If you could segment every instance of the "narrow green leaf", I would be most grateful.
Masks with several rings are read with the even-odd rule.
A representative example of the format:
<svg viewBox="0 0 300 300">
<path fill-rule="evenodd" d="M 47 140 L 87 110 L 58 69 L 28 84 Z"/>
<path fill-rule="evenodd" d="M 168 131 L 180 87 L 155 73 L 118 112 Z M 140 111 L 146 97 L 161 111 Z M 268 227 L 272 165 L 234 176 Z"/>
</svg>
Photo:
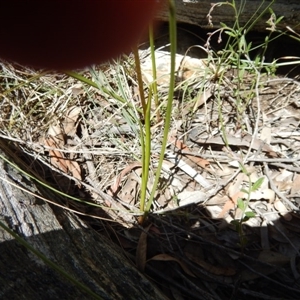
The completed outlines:
<svg viewBox="0 0 300 300">
<path fill-rule="evenodd" d="M 261 186 L 264 180 L 264 177 L 259 178 L 255 183 L 254 182 L 251 188 L 252 193 L 253 192 L 258 190 Z"/>
<path fill-rule="evenodd" d="M 247 211 L 246 213 L 245 211 L 245 216 L 249 218 L 252 218 L 256 216 L 256 214 L 252 211 Z"/>
<path fill-rule="evenodd" d="M 237 201 L 237 207 L 243 211 L 245 210 L 245 203 L 244 202 L 240 197 Z"/>
<path fill-rule="evenodd" d="M 285 17 L 283 16 L 282 16 L 278 18 L 275 23 L 276 25 L 281 22 L 281 20 Z"/>
<path fill-rule="evenodd" d="M 228 28 L 226 24 L 222 22 L 220 22 L 221 27 L 224 28 Z"/>
<path fill-rule="evenodd" d="M 249 194 L 249 191 L 245 190 L 246 189 L 241 189 L 241 192 L 243 192 L 247 194 Z"/>
<path fill-rule="evenodd" d="M 245 175 L 248 175 L 248 172 L 245 167 L 242 163 L 239 163 L 239 165 L 242 171 Z"/>
<path fill-rule="evenodd" d="M 230 36 L 235 38 L 236 36 L 236 34 L 231 31 L 226 30 L 225 33 Z"/>
</svg>

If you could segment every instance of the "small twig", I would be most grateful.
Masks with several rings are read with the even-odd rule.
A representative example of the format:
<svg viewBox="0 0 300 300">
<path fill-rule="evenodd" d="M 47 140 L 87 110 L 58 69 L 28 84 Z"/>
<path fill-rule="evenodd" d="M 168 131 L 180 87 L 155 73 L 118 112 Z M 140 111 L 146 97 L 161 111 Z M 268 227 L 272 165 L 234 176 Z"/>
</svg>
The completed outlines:
<svg viewBox="0 0 300 300">
<path fill-rule="evenodd" d="M 179 155 L 174 155 L 170 153 L 166 153 L 165 155 L 166 159 L 173 163 L 175 166 L 179 168 L 187 174 L 202 186 L 203 188 L 208 189 L 212 187 L 212 184 L 208 182 L 205 178 L 189 165 L 177 156 Z"/>
<path fill-rule="evenodd" d="M 300 173 L 300 167 L 295 167 L 287 164 L 279 163 L 273 163 L 272 161 L 271 165 L 281 168 L 288 170 L 292 172 Z"/>
<path fill-rule="evenodd" d="M 221 184 L 220 184 L 210 193 L 209 193 L 207 198 L 204 202 L 204 203 L 206 202 L 216 195 L 222 190 L 231 182 L 232 182 L 241 171 L 239 168 L 225 183 Z"/>
<path fill-rule="evenodd" d="M 255 71 L 257 75 L 255 86 L 255 90 L 257 106 L 257 113 L 254 130 L 249 148 L 246 155 L 243 160 L 244 165 L 248 160 L 249 157 L 251 153 L 251 151 L 254 147 L 254 145 L 256 138 L 258 134 L 258 129 L 260 121 L 261 108 L 260 103 L 260 92 L 259 94 L 260 79 L 261 75 L 259 71 L 255 66 L 252 60 L 249 57 L 249 61 Z"/>
<path fill-rule="evenodd" d="M 272 164 L 281 163 L 281 162 L 286 163 L 300 162 L 300 157 L 292 158 L 270 158 L 260 157 L 258 158 L 254 157 L 250 157 L 249 159 L 248 157 L 248 162 L 267 162 Z M 232 158 L 225 154 L 224 155 L 218 154 L 220 155 L 216 155 L 201 153 L 197 153 L 185 151 L 180 151 L 180 154 L 184 155 L 188 155 L 205 158 L 205 159 L 209 158 L 214 159 L 220 159 L 226 161 L 232 161 Z"/>
<path fill-rule="evenodd" d="M 298 158 L 249 158 L 248 161 L 259 162 L 267 162 L 271 164 L 273 164 L 283 162 L 287 163 L 300 162 L 300 157 L 296 157 Z"/>
</svg>

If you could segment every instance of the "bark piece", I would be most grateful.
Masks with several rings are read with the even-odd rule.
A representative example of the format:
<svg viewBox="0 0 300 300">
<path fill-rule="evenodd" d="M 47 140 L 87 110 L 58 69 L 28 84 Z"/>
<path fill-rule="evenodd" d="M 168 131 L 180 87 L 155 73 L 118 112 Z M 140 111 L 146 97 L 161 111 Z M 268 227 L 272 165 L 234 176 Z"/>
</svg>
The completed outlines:
<svg viewBox="0 0 300 300">
<path fill-rule="evenodd" d="M 7 182 L 7 180 L 34 193 L 39 193 L 39 189 L 34 182 L 17 171 L 0 158 L 0 221 L 22 237 L 36 249 L 44 254 L 73 277 L 104 299 L 165 299 L 158 290 L 142 275 L 132 266 L 128 262 L 119 249 L 97 233 L 76 216 L 56 206 L 51 206 L 47 203 L 23 191 Z M 91 299 L 91 296 L 86 294 L 44 263 L 20 244 L 6 231 L 0 228 L 0 299 Z M 47 192 L 47 197 L 54 201 L 56 196 Z"/>
</svg>

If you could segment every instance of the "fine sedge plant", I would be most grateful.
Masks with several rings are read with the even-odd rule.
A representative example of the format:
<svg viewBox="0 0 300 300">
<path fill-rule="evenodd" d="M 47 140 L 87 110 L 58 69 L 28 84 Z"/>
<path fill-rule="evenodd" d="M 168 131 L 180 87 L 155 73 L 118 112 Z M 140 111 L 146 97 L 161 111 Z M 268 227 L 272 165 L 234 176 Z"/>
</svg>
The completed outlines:
<svg viewBox="0 0 300 300">
<path fill-rule="evenodd" d="M 142 213 L 139 222 L 143 223 L 151 208 L 157 189 L 160 177 L 164 155 L 167 144 L 169 130 L 170 126 L 175 86 L 175 74 L 176 40 L 176 29 L 175 6 L 174 0 L 169 0 L 169 28 L 171 60 L 170 80 L 166 110 L 164 116 L 164 129 L 160 155 L 157 167 L 155 171 L 155 179 L 150 192 L 148 192 L 149 170 L 151 163 L 151 124 L 152 118 L 151 111 L 152 101 L 154 101 L 156 112 L 156 120 L 158 123 L 161 119 L 160 107 L 156 77 L 156 67 L 154 49 L 154 39 L 152 26 L 150 26 L 149 35 L 153 75 L 153 81 L 145 88 L 141 72 L 141 67 L 138 49 L 134 48 L 133 50 L 135 62 L 135 68 L 139 91 L 141 105 L 141 109 L 134 107 L 129 100 L 130 96 L 125 93 L 123 89 L 119 85 L 119 93 L 112 89 L 105 79 L 97 82 L 92 81 L 75 72 L 67 72 L 67 74 L 89 85 L 97 88 L 107 95 L 128 106 L 129 110 L 124 107 L 128 117 L 124 116 L 127 121 L 132 117 L 139 126 L 139 131 L 141 150 L 142 174 L 142 178 L 140 194 L 140 201 L 139 206 Z M 147 95 L 145 91 L 147 89 Z"/>
</svg>

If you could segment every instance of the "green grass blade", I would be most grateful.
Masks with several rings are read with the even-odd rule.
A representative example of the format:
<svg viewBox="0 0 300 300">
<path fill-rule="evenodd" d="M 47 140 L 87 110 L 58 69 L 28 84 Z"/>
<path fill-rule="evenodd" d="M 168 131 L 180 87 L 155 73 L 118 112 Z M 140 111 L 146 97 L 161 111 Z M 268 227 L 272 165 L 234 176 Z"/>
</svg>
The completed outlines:
<svg viewBox="0 0 300 300">
<path fill-rule="evenodd" d="M 165 120 L 163 139 L 161 152 L 160 154 L 159 161 L 153 186 L 147 205 L 145 211 L 145 217 L 149 213 L 156 191 L 157 187 L 160 177 L 164 157 L 167 144 L 169 130 L 170 126 L 172 110 L 173 99 L 174 95 L 175 83 L 175 66 L 176 58 L 177 42 L 176 38 L 177 34 L 176 17 L 176 11 L 175 4 L 174 0 L 169 0 L 169 32 L 171 44 L 170 46 L 171 52 L 171 58 L 170 79 L 170 83 Z"/>
</svg>

